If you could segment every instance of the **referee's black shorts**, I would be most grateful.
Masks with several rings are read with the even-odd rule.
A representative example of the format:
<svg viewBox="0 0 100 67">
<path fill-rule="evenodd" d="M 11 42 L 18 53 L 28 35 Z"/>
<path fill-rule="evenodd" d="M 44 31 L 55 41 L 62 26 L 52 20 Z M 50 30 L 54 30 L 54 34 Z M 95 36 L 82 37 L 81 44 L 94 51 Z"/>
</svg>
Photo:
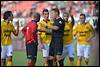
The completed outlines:
<svg viewBox="0 0 100 67">
<path fill-rule="evenodd" d="M 50 44 L 49 51 L 49 56 L 60 55 L 62 55 L 63 47 L 63 38 L 59 37 L 53 37 Z"/>
<path fill-rule="evenodd" d="M 37 54 L 37 49 L 38 43 L 32 41 L 31 43 L 26 44 L 26 48 L 27 58 L 30 59 L 31 59 L 35 62 L 36 62 Z"/>
</svg>

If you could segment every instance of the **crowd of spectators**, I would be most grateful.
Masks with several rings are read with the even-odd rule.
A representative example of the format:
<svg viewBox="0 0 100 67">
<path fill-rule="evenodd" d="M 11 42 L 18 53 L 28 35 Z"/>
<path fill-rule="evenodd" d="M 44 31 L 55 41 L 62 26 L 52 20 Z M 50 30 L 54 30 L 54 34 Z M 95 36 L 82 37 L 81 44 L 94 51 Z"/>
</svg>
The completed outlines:
<svg viewBox="0 0 100 67">
<path fill-rule="evenodd" d="M 31 11 L 30 7 L 31 8 L 37 8 L 42 9 L 37 5 L 39 4 L 43 4 L 44 6 L 42 7 L 50 9 L 51 8 L 55 6 L 55 5 L 59 7 L 58 8 L 62 11 L 64 10 L 62 9 L 66 9 L 66 11 L 68 11 L 69 13 L 69 11 L 75 16 L 76 16 L 80 13 L 85 13 L 87 17 L 92 16 L 98 16 L 99 10 L 98 11 L 99 6 L 98 3 L 100 2 L 96 1 L 42 1 L 44 2 L 40 1 L 35 2 L 37 3 L 32 2 L 34 3 L 30 6 L 29 11 Z M 25 1 L 1 1 L 1 14 L 3 14 L 6 10 L 10 10 L 13 11 L 13 9 L 10 9 L 17 5 L 24 2 Z M 22 12 L 19 10 L 19 11 L 16 9 L 18 12 L 14 11 L 15 16 L 18 17 L 26 17 L 30 16 L 27 14 L 31 13 L 25 10 Z M 22 7 L 20 5 L 14 8 L 20 7 L 18 8 Z M 44 5 L 45 2 L 46 5 Z"/>
<path fill-rule="evenodd" d="M 36 11 L 41 13 L 44 8 L 47 8 L 49 10 L 53 8 L 59 8 L 61 13 L 61 17 L 64 10 L 65 11 L 66 9 L 66 11 L 71 13 L 74 17 L 76 21 L 78 20 L 80 13 L 85 13 L 86 17 L 98 17 L 99 13 L 99 1 L 26 1 L 28 2 L 24 1 L 1 1 L 1 19 L 3 17 L 3 13 L 8 10 L 11 10 L 13 13 L 15 18 L 24 18 L 26 22 L 30 20 L 30 18 L 29 20 L 32 11 Z"/>
</svg>

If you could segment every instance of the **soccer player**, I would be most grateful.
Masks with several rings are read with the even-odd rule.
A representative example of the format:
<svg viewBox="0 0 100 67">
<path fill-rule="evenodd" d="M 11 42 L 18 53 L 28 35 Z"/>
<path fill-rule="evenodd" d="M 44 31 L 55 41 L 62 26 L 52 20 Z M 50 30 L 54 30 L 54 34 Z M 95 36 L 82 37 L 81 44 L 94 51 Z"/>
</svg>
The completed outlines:
<svg viewBox="0 0 100 67">
<path fill-rule="evenodd" d="M 95 34 L 93 28 L 89 23 L 90 22 L 85 22 L 86 17 L 85 14 L 80 14 L 80 24 L 77 25 L 74 31 L 74 35 L 78 36 L 77 37 L 77 44 L 78 42 L 77 47 L 77 54 L 78 58 L 77 62 L 77 66 L 80 66 L 81 64 L 82 59 L 84 56 L 85 60 L 85 63 L 88 64 L 89 60 L 90 53 L 91 47 L 91 46 L 90 42 L 92 38 L 93 38 Z"/>
<path fill-rule="evenodd" d="M 73 37 L 73 32 L 74 20 L 73 16 L 66 12 L 63 13 L 63 17 L 65 24 L 64 33 L 63 42 L 64 44 L 62 57 L 63 59 L 64 60 L 68 53 L 68 55 L 70 61 L 70 65 L 73 65 L 74 57 L 74 50 Z M 71 17 L 71 21 L 67 20 L 70 18 L 68 17 Z"/>
<path fill-rule="evenodd" d="M 46 31 L 51 29 L 46 29 L 46 28 L 41 26 L 40 24 L 38 27 L 39 30 L 42 30 L 38 32 L 39 42 L 40 40 L 40 47 L 42 48 L 44 61 L 44 66 L 48 66 L 48 61 L 49 51 L 49 47 L 51 40 L 51 34 L 48 32 Z M 41 24 L 50 25 L 52 25 L 52 23 L 49 19 L 49 11 L 46 9 L 45 8 L 42 12 L 44 18 L 43 19 L 41 22 Z"/>
<path fill-rule="evenodd" d="M 35 66 L 37 55 L 37 48 L 38 44 L 37 37 L 37 29 L 38 27 L 37 22 L 39 22 L 40 18 L 40 14 L 39 13 L 35 13 L 31 15 L 35 18 L 31 18 L 33 19 L 22 29 L 22 31 L 25 37 L 26 43 L 26 50 L 28 61 L 28 66 Z"/>
<path fill-rule="evenodd" d="M 32 14 L 35 13 L 36 13 L 37 8 L 36 4 L 33 4 L 29 14 L 30 18 Z"/>
<path fill-rule="evenodd" d="M 1 23 L 1 45 L 2 49 L 1 54 L 1 61 L 3 66 L 6 66 L 6 58 L 8 58 L 7 65 L 8 66 L 12 66 L 12 61 L 13 51 L 13 47 L 11 37 L 11 33 L 12 33 L 16 36 L 18 36 L 19 30 L 19 22 L 16 22 L 17 28 L 17 29 L 16 31 L 12 23 L 13 17 L 13 15 L 11 11 L 6 11 L 3 16 L 3 20 L 4 19 Z"/>
<path fill-rule="evenodd" d="M 64 22 L 62 18 L 60 17 L 59 16 L 59 9 L 55 8 L 57 9 L 52 9 L 51 11 L 51 15 L 53 19 L 55 19 L 53 23 L 54 24 L 50 26 L 48 25 L 44 25 L 44 27 L 45 27 L 52 30 L 52 38 L 49 49 L 49 58 L 48 62 L 49 66 L 53 66 L 53 60 L 55 55 L 57 62 L 57 66 L 63 66 L 61 58 L 62 53 L 63 49 L 63 41 L 64 27 Z"/>
</svg>

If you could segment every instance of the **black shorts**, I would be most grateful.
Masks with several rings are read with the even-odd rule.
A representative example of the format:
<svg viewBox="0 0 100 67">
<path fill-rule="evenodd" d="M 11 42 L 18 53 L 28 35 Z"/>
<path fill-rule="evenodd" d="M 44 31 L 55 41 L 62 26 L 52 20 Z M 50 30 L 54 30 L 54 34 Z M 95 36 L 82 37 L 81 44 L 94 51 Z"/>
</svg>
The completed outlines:
<svg viewBox="0 0 100 67">
<path fill-rule="evenodd" d="M 62 55 L 63 47 L 63 38 L 57 37 L 53 37 L 50 44 L 49 51 L 49 56 L 60 55 Z"/>
<path fill-rule="evenodd" d="M 26 48 L 27 58 L 30 59 L 35 60 L 36 62 L 37 54 L 37 48 L 38 44 L 37 46 L 38 43 L 30 42 L 32 43 L 26 44 Z"/>
</svg>

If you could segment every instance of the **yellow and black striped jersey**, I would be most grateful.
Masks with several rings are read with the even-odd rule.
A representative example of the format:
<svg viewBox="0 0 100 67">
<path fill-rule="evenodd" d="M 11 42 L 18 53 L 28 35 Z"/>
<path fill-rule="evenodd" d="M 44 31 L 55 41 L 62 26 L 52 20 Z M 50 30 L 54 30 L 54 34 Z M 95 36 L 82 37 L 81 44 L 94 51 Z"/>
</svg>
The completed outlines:
<svg viewBox="0 0 100 67">
<path fill-rule="evenodd" d="M 83 44 L 89 44 L 89 42 L 87 42 L 87 39 L 91 36 L 91 32 L 93 32 L 93 28 L 88 22 L 85 24 L 78 24 L 74 30 L 74 34 L 76 34 L 78 39 L 78 43 Z"/>
<path fill-rule="evenodd" d="M 11 45 L 12 43 L 11 37 L 11 33 L 15 31 L 15 29 L 12 23 L 11 22 L 7 23 L 6 21 L 2 21 L 1 24 L 1 42 L 3 46 Z"/>
</svg>

